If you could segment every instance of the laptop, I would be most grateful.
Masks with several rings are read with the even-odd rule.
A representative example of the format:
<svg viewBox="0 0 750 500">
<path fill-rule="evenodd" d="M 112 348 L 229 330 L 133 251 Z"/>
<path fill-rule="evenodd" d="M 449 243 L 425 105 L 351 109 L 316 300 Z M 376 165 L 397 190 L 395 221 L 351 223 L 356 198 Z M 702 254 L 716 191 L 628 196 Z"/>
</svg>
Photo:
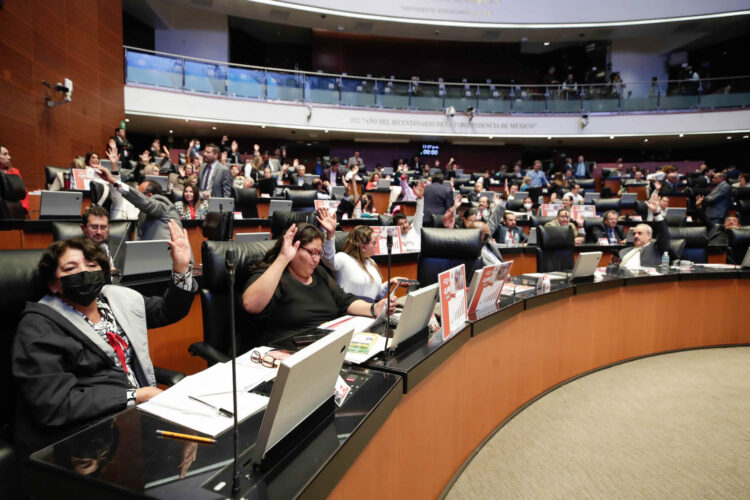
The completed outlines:
<svg viewBox="0 0 750 500">
<path fill-rule="evenodd" d="M 621 195 L 621 199 L 620 201 L 621 205 L 626 204 L 627 204 L 631 205 L 635 203 L 637 199 L 637 193 L 624 193 Z"/>
<path fill-rule="evenodd" d="M 160 186 L 165 194 L 168 190 L 168 176 L 154 175 L 145 175 L 145 181 L 151 181 L 155 182 L 160 185 Z"/>
<path fill-rule="evenodd" d="M 538 242 L 537 237 L 537 228 L 535 227 L 531 227 L 529 231 L 527 242 L 528 245 L 537 245 Z"/>
<path fill-rule="evenodd" d="M 253 463 L 260 464 L 268 451 L 331 398 L 337 382 L 353 332 L 349 330 L 330 334 L 281 361 L 271 392 L 270 399 L 261 424 L 251 457 Z"/>
<path fill-rule="evenodd" d="M 319 175 L 311 174 L 305 174 L 304 178 L 304 182 L 309 185 L 312 185 L 314 179 L 321 177 Z"/>
<path fill-rule="evenodd" d="M 668 220 L 684 220 L 686 216 L 686 207 L 667 207 L 665 217 Z"/>
<path fill-rule="evenodd" d="M 392 338 L 388 343 L 388 348 L 395 347 L 400 343 L 408 339 L 426 327 L 434 310 L 435 302 L 437 298 L 438 287 L 439 283 L 436 283 L 407 294 L 405 304 Z"/>
<path fill-rule="evenodd" d="M 377 189 L 390 189 L 392 181 L 389 179 L 378 179 Z"/>
<path fill-rule="evenodd" d="M 592 192 L 586 192 L 584 195 L 584 204 L 593 204 L 595 199 L 600 199 L 600 193 Z"/>
<path fill-rule="evenodd" d="M 271 239 L 271 232 L 251 232 L 249 233 L 235 233 L 235 242 L 243 242 L 241 243 L 250 242 L 267 241 Z"/>
<path fill-rule="evenodd" d="M 50 191 L 44 190 L 41 193 L 40 208 L 40 218 L 69 217 L 80 217 L 82 213 L 82 203 L 83 193 L 72 191 Z"/>
<path fill-rule="evenodd" d="M 269 218 L 274 212 L 279 211 L 292 211 L 292 200 L 280 200 L 272 199 L 270 201 L 268 214 Z"/>
<path fill-rule="evenodd" d="M 346 192 L 346 187 L 342 186 L 333 186 L 332 189 L 332 194 L 335 199 L 341 199 L 345 196 Z"/>
<path fill-rule="evenodd" d="M 171 272 L 173 265 L 170 253 L 170 248 L 166 240 L 140 240 L 138 241 L 126 241 L 124 244 L 124 256 L 122 268 L 122 276 L 125 277 L 151 273 Z"/>
<path fill-rule="evenodd" d="M 746 252 L 742 262 L 741 265 L 742 268 L 750 268 L 750 247 Z"/>
<path fill-rule="evenodd" d="M 383 176 L 388 175 L 393 175 L 394 169 L 393 171 L 393 167 L 383 167 L 381 171 L 381 172 Z"/>
<path fill-rule="evenodd" d="M 229 198 L 219 197 L 213 198 L 213 197 L 208 200 L 209 201 L 208 208 L 208 212 L 234 212 L 234 205 L 235 201 L 234 198 Z"/>
<path fill-rule="evenodd" d="M 483 197 L 487 197 L 490 203 L 492 203 L 494 198 L 495 192 L 489 191 L 482 191 L 479 196 L 480 198 Z"/>
<path fill-rule="evenodd" d="M 599 264 L 601 258 L 603 254 L 600 250 L 593 252 L 584 252 L 580 253 L 572 271 L 569 277 L 570 280 L 574 280 L 588 278 L 592 277 Z M 548 274 L 550 274 L 567 277 L 569 273 L 563 272 L 553 272 Z"/>
</svg>

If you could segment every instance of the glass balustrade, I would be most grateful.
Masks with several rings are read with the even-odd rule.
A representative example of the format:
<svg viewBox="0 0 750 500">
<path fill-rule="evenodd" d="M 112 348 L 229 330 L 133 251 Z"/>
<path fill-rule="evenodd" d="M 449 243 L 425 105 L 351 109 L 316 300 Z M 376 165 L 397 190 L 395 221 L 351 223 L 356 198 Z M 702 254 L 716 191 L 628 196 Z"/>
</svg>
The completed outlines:
<svg viewBox="0 0 750 500">
<path fill-rule="evenodd" d="M 229 98 L 312 103 L 337 106 L 442 112 L 452 106 L 458 115 L 470 112 L 489 114 L 565 114 L 645 112 L 742 108 L 750 106 L 750 76 L 677 81 L 639 83 L 619 82 L 602 84 L 516 85 L 434 82 L 364 77 L 253 67 L 201 60 L 126 47 L 124 52 L 126 84 L 171 89 L 189 93 L 225 96 Z"/>
</svg>

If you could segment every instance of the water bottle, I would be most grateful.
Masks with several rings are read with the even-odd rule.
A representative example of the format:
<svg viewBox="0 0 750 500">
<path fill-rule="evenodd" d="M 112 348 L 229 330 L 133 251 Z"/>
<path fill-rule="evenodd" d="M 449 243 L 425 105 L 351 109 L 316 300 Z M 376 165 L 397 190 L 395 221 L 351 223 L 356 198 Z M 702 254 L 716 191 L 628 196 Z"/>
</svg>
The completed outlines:
<svg viewBox="0 0 750 500">
<path fill-rule="evenodd" d="M 662 256 L 661 261 L 661 269 L 665 271 L 669 270 L 669 257 L 668 252 L 665 251 Z"/>
<path fill-rule="evenodd" d="M 513 236 L 510 231 L 507 231 L 506 234 L 505 241 L 505 245 L 508 247 L 512 247 L 513 245 Z"/>
<path fill-rule="evenodd" d="M 513 242 L 514 242 L 514 246 L 518 246 L 520 243 L 520 238 L 518 233 L 514 233 Z"/>
</svg>

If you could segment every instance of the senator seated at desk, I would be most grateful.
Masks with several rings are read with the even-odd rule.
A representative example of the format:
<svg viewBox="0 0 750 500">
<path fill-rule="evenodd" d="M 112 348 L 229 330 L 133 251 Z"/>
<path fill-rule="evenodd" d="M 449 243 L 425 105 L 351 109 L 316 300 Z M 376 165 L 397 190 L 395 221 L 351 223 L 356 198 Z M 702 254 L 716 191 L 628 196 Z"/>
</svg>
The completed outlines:
<svg viewBox="0 0 750 500">
<path fill-rule="evenodd" d="M 653 228 L 646 224 L 640 224 L 632 229 L 634 247 L 629 247 L 621 250 L 619 256 L 621 260 L 620 267 L 627 269 L 635 269 L 641 267 L 656 267 L 660 265 L 663 254 L 669 251 L 670 237 L 666 221 L 660 212 L 660 208 L 656 192 L 648 203 L 649 208 L 654 215 Z"/>
<path fill-rule="evenodd" d="M 13 341 L 12 370 L 18 388 L 19 400 L 15 426 L 15 442 L 20 453 L 30 453 L 88 426 L 102 418 L 149 399 L 159 393 L 148 347 L 147 329 L 168 325 L 182 319 L 189 311 L 198 285 L 192 277 L 190 245 L 185 231 L 170 220 L 173 282 L 162 297 L 144 297 L 134 290 L 119 286 L 106 285 L 110 270 L 108 257 L 97 245 L 83 237 L 51 244 L 39 263 L 39 272 L 50 292 L 38 302 L 27 304 Z"/>
<path fill-rule="evenodd" d="M 293 224 L 268 252 L 249 278 L 242 295 L 242 307 L 249 313 L 260 331 L 251 333 L 258 336 L 251 342 L 255 345 L 267 345 L 314 329 L 321 324 L 344 314 L 377 317 L 386 305 L 386 299 L 370 303 L 342 290 L 331 275 L 318 265 L 323 254 L 323 243 L 325 236 L 320 230 L 310 224 L 304 223 L 297 225 Z"/>
</svg>

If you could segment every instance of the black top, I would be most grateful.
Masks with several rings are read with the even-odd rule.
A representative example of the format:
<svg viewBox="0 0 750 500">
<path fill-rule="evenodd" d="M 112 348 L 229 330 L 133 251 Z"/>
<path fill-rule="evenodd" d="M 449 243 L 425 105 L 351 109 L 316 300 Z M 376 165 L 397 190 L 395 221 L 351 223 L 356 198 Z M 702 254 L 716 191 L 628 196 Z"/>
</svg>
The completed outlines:
<svg viewBox="0 0 750 500">
<path fill-rule="evenodd" d="M 275 292 L 267 306 L 259 313 L 251 316 L 261 331 L 253 334 L 259 335 L 258 345 L 267 345 L 311 330 L 323 323 L 344 315 L 349 305 L 358 298 L 342 290 L 337 283 L 322 267 L 318 266 L 312 275 L 313 281 L 308 285 L 303 284 L 290 275 L 288 269 L 284 271 Z M 261 276 L 265 269 L 259 269 L 251 274 L 242 292 Z"/>
<path fill-rule="evenodd" d="M 428 224 L 432 214 L 439 215 L 443 215 L 453 204 L 453 193 L 449 186 L 441 184 L 431 184 L 425 187 L 424 194 L 424 212 L 423 223 Z"/>
</svg>

